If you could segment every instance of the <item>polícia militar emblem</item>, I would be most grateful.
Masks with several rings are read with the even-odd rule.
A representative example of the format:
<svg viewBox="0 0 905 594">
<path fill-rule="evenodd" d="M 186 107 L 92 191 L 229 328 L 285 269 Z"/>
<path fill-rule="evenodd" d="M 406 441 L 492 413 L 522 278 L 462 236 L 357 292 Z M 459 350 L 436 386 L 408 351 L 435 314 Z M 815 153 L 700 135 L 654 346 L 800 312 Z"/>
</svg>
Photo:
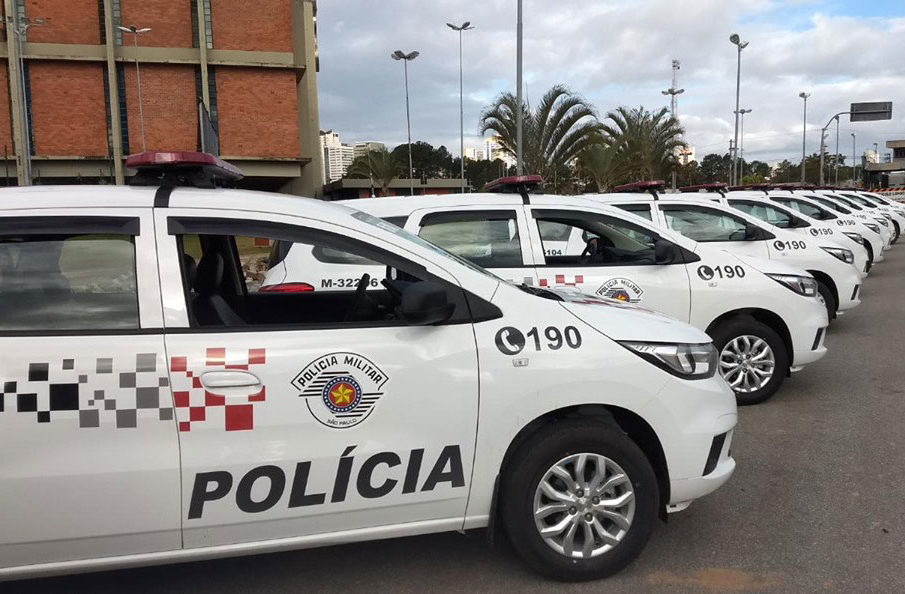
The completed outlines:
<svg viewBox="0 0 905 594">
<path fill-rule="evenodd" d="M 299 391 L 299 397 L 304 398 L 308 409 L 314 418 L 323 425 L 338 429 L 352 427 L 362 422 L 370 416 L 384 393 L 383 389 L 388 379 L 387 375 L 370 360 L 359 354 L 347 352 L 336 352 L 321 356 L 307 364 L 292 381 L 292 385 Z"/>
</svg>

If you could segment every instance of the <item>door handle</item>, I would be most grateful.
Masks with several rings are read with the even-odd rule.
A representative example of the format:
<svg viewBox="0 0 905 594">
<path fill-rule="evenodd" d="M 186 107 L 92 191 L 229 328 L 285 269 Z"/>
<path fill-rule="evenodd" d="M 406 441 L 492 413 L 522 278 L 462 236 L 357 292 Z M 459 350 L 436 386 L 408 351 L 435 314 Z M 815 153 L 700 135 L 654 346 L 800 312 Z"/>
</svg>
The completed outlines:
<svg viewBox="0 0 905 594">
<path fill-rule="evenodd" d="M 226 388 L 239 388 L 260 386 L 260 381 L 254 374 L 243 371 L 227 371 L 215 371 L 203 373 L 200 378 L 203 387 L 207 389 Z"/>
</svg>

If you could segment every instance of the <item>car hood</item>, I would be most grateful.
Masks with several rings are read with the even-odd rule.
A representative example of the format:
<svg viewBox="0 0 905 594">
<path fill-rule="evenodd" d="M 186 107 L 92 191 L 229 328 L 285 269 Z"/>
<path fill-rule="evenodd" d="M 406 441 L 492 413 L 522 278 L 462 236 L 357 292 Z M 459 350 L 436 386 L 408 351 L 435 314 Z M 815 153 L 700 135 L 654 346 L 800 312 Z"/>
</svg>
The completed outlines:
<svg viewBox="0 0 905 594">
<path fill-rule="evenodd" d="M 786 264 L 776 260 L 772 260 L 751 256 L 740 254 L 732 254 L 739 260 L 764 274 L 780 274 L 813 277 L 810 273 L 800 268 Z"/>
<path fill-rule="evenodd" d="M 578 318 L 613 340 L 622 341 L 627 340 L 672 343 L 687 343 L 691 344 L 712 342 L 710 337 L 702 331 L 686 323 L 679 321 L 657 312 L 616 300 L 582 293 L 578 290 L 556 289 L 551 290 L 564 300 L 559 304 Z"/>
</svg>

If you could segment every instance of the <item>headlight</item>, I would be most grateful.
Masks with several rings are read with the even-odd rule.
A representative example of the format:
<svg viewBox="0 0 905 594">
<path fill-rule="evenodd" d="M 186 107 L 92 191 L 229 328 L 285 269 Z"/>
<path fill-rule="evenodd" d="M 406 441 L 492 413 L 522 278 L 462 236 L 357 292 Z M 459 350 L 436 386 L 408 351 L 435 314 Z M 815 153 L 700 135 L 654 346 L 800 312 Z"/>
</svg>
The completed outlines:
<svg viewBox="0 0 905 594">
<path fill-rule="evenodd" d="M 865 241 L 862 235 L 858 233 L 854 232 L 843 232 L 843 234 L 850 238 L 858 243 L 864 245 Z"/>
<path fill-rule="evenodd" d="M 671 374 L 684 379 L 706 379 L 714 376 L 717 365 L 717 352 L 712 343 L 698 344 L 681 344 L 638 342 L 626 342 L 620 344 L 655 365 Z"/>
<path fill-rule="evenodd" d="M 811 297 L 816 295 L 817 291 L 817 282 L 814 278 L 802 276 L 785 274 L 769 274 L 768 272 L 767 276 L 800 295 Z"/>
<path fill-rule="evenodd" d="M 886 227 L 888 227 L 888 223 L 886 219 L 884 218 L 875 218 L 875 220 L 883 226 Z"/>
<path fill-rule="evenodd" d="M 865 228 L 866 227 L 873 232 L 877 234 L 880 234 L 880 229 L 878 225 L 870 223 L 864 223 Z"/>
<path fill-rule="evenodd" d="M 829 247 L 821 246 L 821 249 L 832 255 L 838 259 L 844 262 L 849 264 L 854 262 L 854 256 L 852 251 L 845 248 L 835 247 Z"/>
</svg>

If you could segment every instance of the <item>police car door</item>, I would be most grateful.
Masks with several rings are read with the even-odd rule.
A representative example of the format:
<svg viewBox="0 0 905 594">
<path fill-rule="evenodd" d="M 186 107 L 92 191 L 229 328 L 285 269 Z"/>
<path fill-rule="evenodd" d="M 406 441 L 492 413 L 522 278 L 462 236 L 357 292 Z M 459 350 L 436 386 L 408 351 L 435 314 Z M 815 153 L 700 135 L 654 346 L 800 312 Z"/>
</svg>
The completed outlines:
<svg viewBox="0 0 905 594">
<path fill-rule="evenodd" d="M 446 521 L 451 529 L 461 525 L 468 493 L 477 422 L 477 371 L 475 342 L 462 291 L 451 276 L 429 262 L 410 260 L 342 227 L 274 215 L 238 213 L 228 218 L 220 211 L 170 209 L 156 213 L 167 327 L 166 338 L 182 456 L 184 541 L 186 547 L 287 538 L 425 521 Z M 410 327 L 393 316 L 390 290 L 276 292 L 256 291 L 257 261 L 269 257 L 266 245 L 274 241 L 349 253 L 382 271 L 440 283 L 455 301 L 457 309 L 448 323 Z"/>
<path fill-rule="evenodd" d="M 689 281 L 679 246 L 674 246 L 677 256 L 671 263 L 655 263 L 655 243 L 658 237 L 653 231 L 607 214 L 566 207 L 526 206 L 530 217 L 529 234 L 538 263 L 537 272 L 540 286 L 570 286 L 585 292 L 641 305 L 685 321 L 689 319 L 690 295 Z M 553 251 L 549 246 L 563 246 Z"/>
<path fill-rule="evenodd" d="M 153 227 L 150 209 L 57 209 L 52 217 L 44 210 L 3 211 L 0 221 L 0 450 L 0 568 L 36 564 L 179 549 L 181 545 L 178 444 L 166 370 Z"/>
<path fill-rule="evenodd" d="M 505 279 L 516 284 L 536 284 L 536 278 L 532 267 L 531 252 L 524 221 L 519 218 L 517 207 L 495 207 L 491 209 L 480 209 L 469 207 L 449 207 L 419 210 L 412 213 L 405 228 L 450 252 L 484 268 Z"/>
<path fill-rule="evenodd" d="M 707 243 L 734 253 L 764 258 L 770 258 L 766 238 L 772 235 L 759 227 L 749 224 L 744 218 L 725 211 L 704 205 L 678 204 L 670 204 L 662 201 L 657 204 L 664 226 L 700 243 Z"/>
</svg>

